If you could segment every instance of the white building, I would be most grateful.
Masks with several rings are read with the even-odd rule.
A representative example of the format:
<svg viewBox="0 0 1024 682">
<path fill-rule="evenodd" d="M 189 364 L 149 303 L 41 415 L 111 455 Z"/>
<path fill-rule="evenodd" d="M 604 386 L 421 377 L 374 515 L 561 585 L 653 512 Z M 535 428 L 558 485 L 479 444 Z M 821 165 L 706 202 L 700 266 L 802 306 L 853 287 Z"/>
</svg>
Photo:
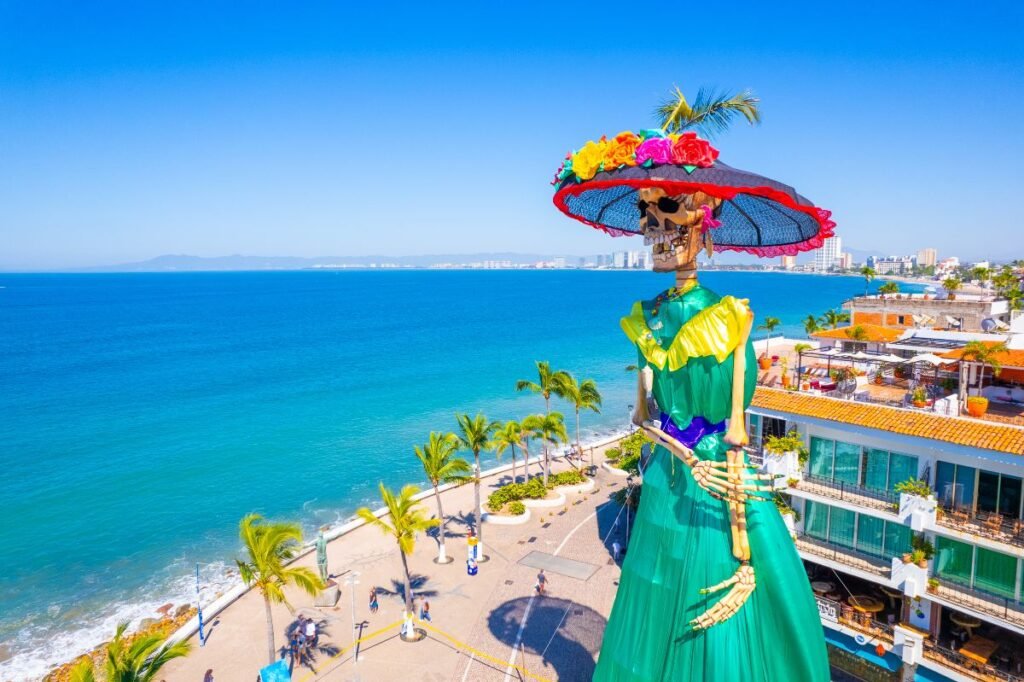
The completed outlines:
<svg viewBox="0 0 1024 682">
<path fill-rule="evenodd" d="M 815 252 L 815 256 L 814 269 L 819 272 L 826 272 L 836 267 L 841 253 L 841 239 L 838 235 L 824 240 L 822 247 Z"/>
<path fill-rule="evenodd" d="M 900 256 L 876 257 L 872 256 L 867 259 L 866 265 L 874 269 L 877 275 L 904 274 L 912 272 L 916 264 L 916 257 L 912 256 Z"/>
<path fill-rule="evenodd" d="M 794 256 L 785 255 L 781 257 L 780 265 L 782 269 L 787 270 L 793 270 L 796 266 L 796 257 Z"/>
<path fill-rule="evenodd" d="M 622 251 L 612 253 L 612 267 L 621 269 L 625 268 L 627 263 L 627 252 Z"/>
<path fill-rule="evenodd" d="M 937 262 L 937 250 L 933 248 L 926 248 L 919 251 L 917 257 L 918 265 L 922 267 L 934 267 Z"/>
</svg>

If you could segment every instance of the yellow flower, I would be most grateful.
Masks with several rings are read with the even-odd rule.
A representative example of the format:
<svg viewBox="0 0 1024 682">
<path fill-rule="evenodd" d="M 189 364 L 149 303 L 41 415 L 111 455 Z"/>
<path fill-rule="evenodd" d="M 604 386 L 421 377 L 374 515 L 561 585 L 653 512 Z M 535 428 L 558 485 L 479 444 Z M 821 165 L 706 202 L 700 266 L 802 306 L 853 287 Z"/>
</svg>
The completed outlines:
<svg viewBox="0 0 1024 682">
<path fill-rule="evenodd" d="M 607 142 L 603 136 L 599 142 L 589 141 L 579 150 L 572 157 L 572 170 L 579 180 L 589 180 L 596 174 L 604 158 L 604 153 Z"/>
</svg>

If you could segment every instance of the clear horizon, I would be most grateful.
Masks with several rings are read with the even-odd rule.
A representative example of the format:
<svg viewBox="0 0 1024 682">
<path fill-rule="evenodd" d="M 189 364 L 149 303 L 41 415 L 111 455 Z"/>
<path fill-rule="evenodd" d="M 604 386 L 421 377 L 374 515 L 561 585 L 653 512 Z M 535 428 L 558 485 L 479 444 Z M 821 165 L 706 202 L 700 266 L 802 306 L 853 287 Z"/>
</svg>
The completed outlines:
<svg viewBox="0 0 1024 682">
<path fill-rule="evenodd" d="M 765 123 L 756 129 L 740 125 L 714 141 L 726 162 L 788 183 L 833 213 L 845 246 L 900 255 L 927 247 L 968 260 L 1017 257 L 1018 226 L 1003 209 L 1017 205 L 1024 134 L 1005 105 L 1024 93 L 1023 8 L 1011 3 L 984 4 L 966 12 L 951 3 L 842 7 L 805 3 L 780 11 L 750 2 L 717 9 L 714 20 L 682 12 L 623 13 L 612 4 L 501 7 L 469 5 L 443 13 L 419 5 L 395 6 L 384 23 L 371 7 L 239 7 L 230 3 L 184 3 L 157 8 L 114 2 L 101 8 L 46 2 L 0 7 L 0 135 L 6 173 L 0 185 L 0 270 L 48 270 L 144 261 L 163 254 L 297 256 L 503 252 L 590 254 L 642 248 L 639 239 L 612 240 L 564 217 L 551 204 L 549 180 L 566 152 L 599 135 L 653 126 L 652 109 L 676 83 L 691 95 L 702 85 L 753 90 L 761 99 Z M 673 17 L 681 34 L 702 36 L 694 46 L 670 39 Z"/>
</svg>

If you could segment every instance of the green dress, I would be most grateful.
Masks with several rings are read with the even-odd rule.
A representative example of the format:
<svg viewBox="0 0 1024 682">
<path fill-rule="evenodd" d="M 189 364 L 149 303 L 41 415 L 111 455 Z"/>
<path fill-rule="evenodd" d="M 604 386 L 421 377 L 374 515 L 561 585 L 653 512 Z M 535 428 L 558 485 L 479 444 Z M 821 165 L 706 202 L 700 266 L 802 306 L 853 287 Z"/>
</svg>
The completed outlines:
<svg viewBox="0 0 1024 682">
<path fill-rule="evenodd" d="M 644 472 L 641 500 L 629 542 L 618 589 L 593 680 L 610 682 L 680 680 L 727 682 L 828 682 L 830 674 L 822 627 L 806 574 L 777 508 L 769 501 L 747 501 L 748 535 L 757 588 L 733 617 L 704 631 L 694 631 L 689 622 L 726 595 L 728 590 L 702 595 L 699 591 L 730 577 L 740 565 L 732 553 L 728 508 L 696 484 L 688 466 L 658 445 Z M 733 364 L 730 350 L 738 345 L 738 311 L 746 312 L 745 302 L 721 297 L 698 285 L 681 296 L 661 303 L 654 317 L 655 300 L 639 303 L 622 325 L 640 348 L 640 362 L 654 371 L 653 393 L 659 407 L 683 430 L 698 415 L 715 424 L 730 416 Z M 721 432 L 704 436 L 693 449 L 697 458 L 724 461 L 727 448 Z M 756 382 L 754 347 L 748 341 L 745 405 L 749 405 Z"/>
</svg>

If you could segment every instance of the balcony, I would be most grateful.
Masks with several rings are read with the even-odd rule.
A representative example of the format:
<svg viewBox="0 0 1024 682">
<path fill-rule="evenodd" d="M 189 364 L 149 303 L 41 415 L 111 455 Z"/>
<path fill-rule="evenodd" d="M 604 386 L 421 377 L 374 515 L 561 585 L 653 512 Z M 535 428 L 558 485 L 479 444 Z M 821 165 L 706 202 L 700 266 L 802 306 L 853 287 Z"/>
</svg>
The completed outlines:
<svg viewBox="0 0 1024 682">
<path fill-rule="evenodd" d="M 979 511 L 973 512 L 966 510 L 957 511 L 945 507 L 937 517 L 937 523 L 942 527 L 978 536 L 1018 548 L 1024 547 L 1024 521 L 1003 516 L 999 514 Z"/>
<path fill-rule="evenodd" d="M 929 595 L 975 612 L 1004 620 L 1019 627 L 1024 627 L 1024 604 L 1017 602 L 1012 599 L 997 596 L 974 590 L 965 586 L 940 579 L 938 586 L 934 591 L 930 590 Z"/>
<path fill-rule="evenodd" d="M 797 495 L 801 491 L 836 500 L 845 501 L 853 505 L 894 513 L 898 507 L 900 497 L 894 492 L 863 487 L 812 475 L 807 473 L 796 489 Z"/>
<path fill-rule="evenodd" d="M 835 562 L 879 577 L 886 581 L 890 580 L 891 572 L 891 563 L 881 558 L 863 554 L 851 548 L 828 542 L 803 534 L 796 537 L 795 544 L 798 550 L 804 554 L 831 560 Z"/>
<path fill-rule="evenodd" d="M 816 596 L 817 603 L 834 606 L 838 623 L 858 632 L 866 634 L 873 638 L 883 641 L 889 644 L 893 644 L 893 625 L 876 619 L 869 613 L 859 612 L 849 605 L 841 601 L 832 600 L 822 596 Z"/>
<path fill-rule="evenodd" d="M 976 662 L 969 659 L 955 651 L 937 645 L 928 637 L 924 642 L 924 654 L 925 658 L 956 671 L 962 675 L 978 680 L 989 681 L 1024 682 L 1024 677 L 1019 676 L 990 665 L 981 666 Z"/>
</svg>

